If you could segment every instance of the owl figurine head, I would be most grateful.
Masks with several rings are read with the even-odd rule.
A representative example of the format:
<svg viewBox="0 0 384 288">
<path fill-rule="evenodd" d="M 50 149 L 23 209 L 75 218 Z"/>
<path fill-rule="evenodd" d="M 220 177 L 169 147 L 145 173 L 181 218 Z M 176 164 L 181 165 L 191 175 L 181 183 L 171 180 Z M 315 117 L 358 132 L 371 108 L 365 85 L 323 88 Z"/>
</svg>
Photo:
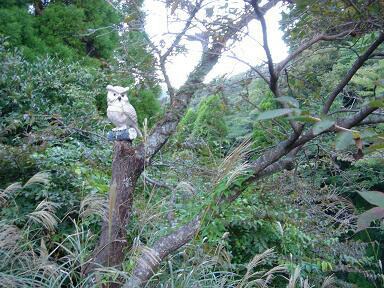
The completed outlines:
<svg viewBox="0 0 384 288">
<path fill-rule="evenodd" d="M 129 89 L 128 87 L 125 87 L 108 85 L 107 88 L 107 100 L 108 106 L 119 106 L 129 102 L 127 93 Z"/>
</svg>

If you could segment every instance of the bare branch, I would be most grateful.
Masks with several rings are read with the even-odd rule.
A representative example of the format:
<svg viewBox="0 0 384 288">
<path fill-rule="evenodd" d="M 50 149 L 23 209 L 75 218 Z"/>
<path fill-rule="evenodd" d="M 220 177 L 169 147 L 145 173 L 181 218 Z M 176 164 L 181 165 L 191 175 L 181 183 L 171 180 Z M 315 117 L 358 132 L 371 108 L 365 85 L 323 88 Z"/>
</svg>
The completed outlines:
<svg viewBox="0 0 384 288">
<path fill-rule="evenodd" d="M 357 112 L 360 110 L 356 109 L 343 109 L 334 111 L 333 112 L 328 114 L 328 115 L 332 115 L 340 113 L 350 113 Z M 371 115 L 383 115 L 384 117 L 384 112 L 375 112 L 371 113 Z"/>
<path fill-rule="evenodd" d="M 383 59 L 384 57 L 384 52 L 377 52 L 379 53 L 375 53 L 371 54 L 370 58 L 375 59 Z"/>
<path fill-rule="evenodd" d="M 171 99 L 171 101 L 174 96 L 175 92 L 175 90 L 171 84 L 168 74 L 167 74 L 165 65 L 166 61 L 169 56 L 180 42 L 182 38 L 191 26 L 192 22 L 193 19 L 199 10 L 203 1 L 199 0 L 197 2 L 184 26 L 183 30 L 179 33 L 177 35 L 174 40 L 170 46 L 163 55 L 160 55 L 159 64 L 160 64 L 160 68 L 164 77 L 165 83 L 166 83 L 168 92 Z"/>
<path fill-rule="evenodd" d="M 333 35 L 329 35 L 321 34 L 314 37 L 310 40 L 300 45 L 294 52 L 289 55 L 282 61 L 276 65 L 275 73 L 278 75 L 286 66 L 287 64 L 293 60 L 298 56 L 304 51 L 309 48 L 316 43 L 320 41 L 330 41 L 339 39 L 346 36 L 350 34 L 353 30 L 349 30 Z"/>
<path fill-rule="evenodd" d="M 336 126 L 343 128 L 349 129 L 360 124 L 360 123 L 364 123 L 363 121 L 370 115 L 379 108 L 373 106 L 369 104 L 367 104 L 359 109 L 358 112 L 352 115 L 351 116 L 341 120 L 336 123 Z M 298 146 L 303 145 L 309 141 L 322 134 L 330 132 L 335 132 L 339 129 L 332 127 L 331 128 L 327 130 L 320 134 L 315 134 L 312 129 L 307 132 L 303 135 L 294 143 L 293 147 L 297 147 Z M 380 97 L 379 97 L 375 99 L 380 100 L 384 99 L 384 94 Z"/>
<path fill-rule="evenodd" d="M 277 93 L 277 86 L 278 78 L 276 74 L 275 73 L 273 61 L 270 50 L 268 42 L 268 36 L 266 22 L 263 14 L 258 5 L 258 1 L 256 0 L 251 0 L 251 4 L 260 23 L 262 28 L 263 40 L 263 48 L 267 57 L 268 62 L 268 66 L 270 77 L 269 85 L 272 92 L 276 95 Z"/>
<path fill-rule="evenodd" d="M 263 40 L 263 48 L 267 57 L 268 68 L 270 76 L 269 82 L 269 87 L 272 92 L 276 97 L 280 97 L 280 91 L 278 85 L 279 78 L 279 74 L 275 70 L 273 61 L 268 42 L 268 35 L 266 22 L 264 17 L 264 13 L 261 11 L 257 0 L 251 0 L 251 4 L 260 23 L 262 28 Z M 296 134 L 300 134 L 300 126 L 296 121 L 290 120 L 289 122 L 293 130 Z M 287 104 L 283 102 L 282 106 L 285 108 L 289 108 Z"/>
<path fill-rule="evenodd" d="M 203 1 L 201 0 L 200 0 L 196 2 L 196 4 L 184 26 L 183 30 L 177 35 L 173 42 L 167 50 L 161 57 L 160 62 L 165 62 L 167 58 L 172 52 L 180 42 L 182 38 L 188 30 L 190 27 L 192 23 L 192 21 L 195 16 L 200 9 L 201 5 Z"/>
<path fill-rule="evenodd" d="M 253 71 L 258 75 L 269 85 L 269 79 L 264 75 L 263 74 L 260 70 L 246 61 L 240 58 L 233 54 L 228 56 L 230 58 L 232 58 L 246 65 Z"/>
<path fill-rule="evenodd" d="M 150 178 L 147 174 L 144 173 L 142 174 L 145 181 L 146 182 L 151 185 L 154 186 L 164 188 L 171 190 L 173 189 L 170 185 L 161 181 Z"/>
</svg>

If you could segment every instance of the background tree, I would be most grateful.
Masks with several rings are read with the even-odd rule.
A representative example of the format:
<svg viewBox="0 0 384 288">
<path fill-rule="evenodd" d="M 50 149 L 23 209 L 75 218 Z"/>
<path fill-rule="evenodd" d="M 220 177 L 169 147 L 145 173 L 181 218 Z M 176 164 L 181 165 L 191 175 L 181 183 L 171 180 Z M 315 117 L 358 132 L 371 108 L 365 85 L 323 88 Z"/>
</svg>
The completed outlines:
<svg viewBox="0 0 384 288">
<path fill-rule="evenodd" d="M 113 53 L 113 49 L 117 47 L 118 39 L 117 33 L 119 26 L 120 16 L 112 6 L 103 0 L 89 1 L 61 1 L 34 1 L 34 5 L 31 5 L 30 1 L 3 1 L 0 7 L 2 15 L 0 33 L 4 36 L 9 37 L 9 45 L 12 47 L 17 47 L 21 48 L 28 59 L 34 59 L 38 56 L 45 56 L 46 54 L 57 55 L 63 59 L 67 59 L 70 61 L 84 59 L 84 56 L 93 57 L 99 59 L 110 59 Z M 89 62 L 92 58 L 86 58 Z M 38 13 L 33 13 L 33 10 Z"/>
</svg>

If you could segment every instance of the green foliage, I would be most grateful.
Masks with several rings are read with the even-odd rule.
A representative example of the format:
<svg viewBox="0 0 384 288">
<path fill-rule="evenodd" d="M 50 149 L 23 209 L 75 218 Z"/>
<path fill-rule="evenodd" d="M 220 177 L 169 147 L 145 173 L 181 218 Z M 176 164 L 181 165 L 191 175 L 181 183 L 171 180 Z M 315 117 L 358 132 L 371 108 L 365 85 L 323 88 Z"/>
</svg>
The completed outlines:
<svg viewBox="0 0 384 288">
<path fill-rule="evenodd" d="M 36 57 L 48 55 L 55 55 L 59 57 L 64 61 L 85 60 L 89 63 L 93 63 L 87 57 L 105 58 L 106 59 L 111 58 L 113 50 L 116 46 L 118 42 L 118 36 L 114 25 L 118 25 L 119 17 L 117 13 L 109 4 L 102 0 L 96 0 L 94 1 L 51 1 L 44 9 L 42 15 L 33 15 L 29 10 L 28 6 L 19 1 L 9 2 L 0 8 L 0 35 L 7 37 L 8 42 L 11 47 L 17 47 L 23 51 L 24 55 L 31 60 L 36 60 Z"/>
<path fill-rule="evenodd" d="M 160 92 L 160 87 L 156 85 L 152 87 L 135 89 L 131 90 L 129 94 L 131 95 L 130 101 L 135 108 L 138 115 L 138 122 L 141 126 L 146 117 L 150 128 L 154 124 L 161 111 L 160 102 L 159 104 L 158 96 Z"/>
<path fill-rule="evenodd" d="M 225 105 L 219 95 L 214 95 L 209 97 L 200 103 L 196 116 L 192 130 L 191 135 L 193 137 L 200 137 L 204 139 L 211 145 L 218 147 L 220 145 L 219 141 L 225 137 L 227 133 L 227 127 L 224 118 L 225 113 L 226 109 Z"/>
<path fill-rule="evenodd" d="M 354 1 L 352 5 L 351 2 L 347 2 L 334 0 L 317 1 L 307 0 L 299 0 L 289 5 L 289 9 L 288 9 L 282 13 L 282 29 L 285 33 L 285 39 L 290 44 L 290 48 L 292 49 L 296 48 L 302 39 L 307 39 L 321 31 L 328 28 L 330 23 L 336 27 L 341 24 L 344 23 L 364 21 L 372 21 L 372 23 L 381 23 L 383 7 L 380 1 L 375 1 L 370 4 L 372 5 L 366 5 L 366 1 L 362 0 Z"/>
<path fill-rule="evenodd" d="M 373 221 L 380 220 L 384 218 L 384 208 L 380 207 L 375 207 L 366 211 L 360 215 L 359 215 L 357 224 L 358 228 L 357 232 L 358 231 L 368 228 Z"/>
<path fill-rule="evenodd" d="M 105 91 L 105 85 L 97 87 L 95 77 L 96 71 L 91 71 L 78 64 L 65 64 L 61 61 L 48 58 L 41 59 L 37 62 L 30 63 L 14 52 L 7 50 L 1 50 L 0 57 L 2 63 L 0 85 L 0 112 L 2 116 L 0 122 L 0 138 L 2 150 L 0 161 L 0 185 L 4 186 L 13 181 L 29 177 L 37 171 L 51 171 L 51 184 L 44 189 L 27 189 L 14 198 L 17 205 L 17 210 L 7 210 L 7 215 L 16 217 L 20 212 L 29 212 L 37 201 L 48 199 L 60 205 L 59 216 L 63 215 L 69 208 L 79 204 L 80 199 L 87 193 L 105 193 L 108 182 L 108 174 L 97 171 L 105 170 L 110 161 L 111 150 L 102 143 L 97 135 L 106 123 L 98 114 L 96 107 L 93 93 L 98 90 Z"/>
<path fill-rule="evenodd" d="M 380 95 L 384 93 L 384 65 L 383 61 L 377 61 L 371 65 L 363 67 L 358 72 L 351 81 L 353 85 L 359 89 L 359 94 L 364 97 L 375 95 Z"/>
<path fill-rule="evenodd" d="M 49 5 L 45 10 L 43 15 L 37 18 L 36 26 L 38 27 L 38 34 L 47 47 L 50 47 L 50 54 L 56 53 L 58 57 L 64 59 L 68 58 L 70 59 L 75 57 L 75 53 L 85 54 L 85 44 L 83 43 L 78 35 L 85 32 L 84 21 L 85 15 L 83 9 L 82 9 L 73 5 L 53 4 L 55 5 Z"/>
<path fill-rule="evenodd" d="M 192 109 L 190 107 L 186 113 L 179 123 L 178 127 L 177 128 L 177 134 L 176 136 L 177 142 L 182 143 L 187 139 L 189 138 L 193 129 L 193 127 L 197 117 L 197 113 Z"/>
<path fill-rule="evenodd" d="M 45 44 L 36 34 L 36 29 L 34 26 L 34 20 L 32 16 L 28 13 L 26 9 L 17 7 L 11 7 L 13 8 L 0 9 L 0 35 L 7 37 L 6 45 L 13 47 L 17 47 L 22 50 L 29 55 L 31 47 L 35 47 L 38 52 L 41 49 L 47 49 Z"/>
<path fill-rule="evenodd" d="M 227 108 L 222 98 L 218 95 L 213 95 L 202 100 L 195 112 L 193 109 L 189 109 L 178 125 L 178 133 L 176 136 L 176 141 L 180 144 L 190 142 L 187 146 L 194 147 L 198 142 L 197 146 L 201 154 L 208 156 L 212 153 L 222 153 L 225 136 L 228 134 L 228 127 L 225 118 Z"/>
<path fill-rule="evenodd" d="M 82 69 L 79 64 L 64 65 L 63 62 L 54 60 L 49 58 L 41 59 L 38 62 L 30 63 L 11 51 L 4 51 L 0 56 L 3 64 L 1 68 L 0 91 L 3 96 L 0 101 L 0 106 L 2 117 L 0 125 L 1 129 L 9 135 L 16 135 L 21 133 L 25 129 L 31 129 L 34 125 L 51 131 L 53 126 L 69 125 L 75 121 L 80 117 L 84 117 L 84 126 L 94 121 L 98 121 L 97 111 L 94 105 L 94 98 L 92 89 L 94 85 L 95 78 L 88 70 Z M 19 77 L 13 77 L 16 70 Z"/>
<path fill-rule="evenodd" d="M 362 191 L 364 192 L 359 192 L 359 195 L 365 199 L 365 200 L 371 204 L 384 208 L 384 193 L 382 193 L 378 191 Z"/>
</svg>

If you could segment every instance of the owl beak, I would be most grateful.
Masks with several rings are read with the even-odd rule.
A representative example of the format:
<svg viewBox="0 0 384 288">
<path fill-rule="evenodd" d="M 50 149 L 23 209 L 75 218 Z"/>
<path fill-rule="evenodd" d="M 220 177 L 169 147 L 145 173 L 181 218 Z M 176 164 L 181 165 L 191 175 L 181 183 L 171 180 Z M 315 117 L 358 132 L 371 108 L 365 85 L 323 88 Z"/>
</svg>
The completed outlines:
<svg viewBox="0 0 384 288">
<path fill-rule="evenodd" d="M 119 95 L 118 100 L 121 101 L 121 97 Z"/>
</svg>

